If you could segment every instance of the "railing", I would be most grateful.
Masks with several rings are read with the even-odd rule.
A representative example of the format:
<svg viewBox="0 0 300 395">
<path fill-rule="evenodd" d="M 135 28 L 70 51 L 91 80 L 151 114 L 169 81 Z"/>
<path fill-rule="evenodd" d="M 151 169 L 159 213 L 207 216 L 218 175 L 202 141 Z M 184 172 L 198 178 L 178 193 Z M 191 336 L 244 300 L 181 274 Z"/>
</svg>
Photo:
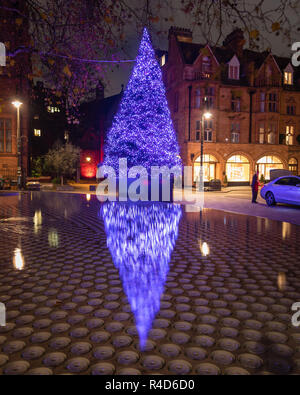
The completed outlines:
<svg viewBox="0 0 300 395">
<path fill-rule="evenodd" d="M 197 81 L 210 79 L 212 75 L 212 73 L 210 72 L 202 73 L 204 72 L 190 72 L 190 73 L 185 71 L 184 74 L 184 80 L 188 80 L 191 81 L 195 80 Z"/>
</svg>

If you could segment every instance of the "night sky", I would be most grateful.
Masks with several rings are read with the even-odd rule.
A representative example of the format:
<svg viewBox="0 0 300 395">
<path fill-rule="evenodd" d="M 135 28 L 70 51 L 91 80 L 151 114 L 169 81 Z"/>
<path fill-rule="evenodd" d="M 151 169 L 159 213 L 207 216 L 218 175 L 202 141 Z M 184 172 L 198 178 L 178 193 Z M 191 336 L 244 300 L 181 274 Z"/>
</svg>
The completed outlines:
<svg viewBox="0 0 300 395">
<path fill-rule="evenodd" d="M 160 22 L 150 24 L 150 29 L 154 46 L 157 48 L 166 50 L 168 47 L 168 31 L 171 26 L 177 26 L 192 29 L 193 33 L 193 41 L 197 43 L 204 43 L 207 41 L 201 36 L 200 29 L 194 25 L 194 21 L 191 15 L 183 13 L 180 8 L 181 0 L 172 0 L 172 8 L 165 7 L 160 10 L 158 15 L 160 19 Z M 292 57 L 291 45 L 293 42 L 300 41 L 300 33 L 296 29 L 292 33 L 292 38 L 291 43 L 286 40 L 281 36 L 277 36 L 264 31 L 261 32 L 265 38 L 260 40 L 260 45 L 263 50 L 270 48 L 274 54 L 281 56 Z M 134 64 L 123 64 L 120 68 L 113 66 L 111 71 L 107 71 L 105 95 L 110 96 L 120 92 L 122 83 L 126 86 Z M 127 25 L 125 33 L 126 37 L 126 42 L 122 44 L 124 48 L 125 53 L 119 55 L 124 59 L 135 59 L 139 46 L 139 42 L 141 38 L 142 30 L 133 25 Z M 298 12 L 291 13 L 287 16 L 292 23 L 300 25 L 299 14 L 300 16 L 300 1 L 297 2 Z M 269 9 L 275 9 L 280 0 L 265 0 L 265 7 Z M 224 26 L 223 32 L 225 36 L 233 30 L 233 26 Z M 131 0 L 133 6 L 139 8 L 140 0 Z M 259 3 L 258 1 L 250 0 L 247 2 L 252 5 Z M 165 17 L 173 18 L 172 22 L 166 22 Z M 238 22 L 235 27 L 243 27 Z M 157 36 L 157 31 L 163 32 Z M 152 9 L 153 15 L 155 14 L 155 9 Z"/>
</svg>

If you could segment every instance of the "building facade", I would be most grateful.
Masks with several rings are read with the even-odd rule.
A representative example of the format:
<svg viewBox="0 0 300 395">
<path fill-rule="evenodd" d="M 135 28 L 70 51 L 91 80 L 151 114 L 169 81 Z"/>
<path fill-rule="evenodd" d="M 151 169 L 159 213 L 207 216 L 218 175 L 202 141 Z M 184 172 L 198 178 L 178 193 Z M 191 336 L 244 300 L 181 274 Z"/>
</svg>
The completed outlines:
<svg viewBox="0 0 300 395">
<path fill-rule="evenodd" d="M 10 1 L 4 0 L 0 4 L 4 6 L 0 11 L 1 28 L 0 33 L 0 42 L 5 45 L 6 54 L 12 53 L 16 56 L 7 57 L 4 65 L 0 66 L 0 176 L 12 180 L 16 180 L 18 168 L 17 127 L 17 110 L 11 103 L 17 100 L 23 103 L 20 109 L 20 128 L 21 142 L 20 147 L 23 175 L 24 178 L 27 174 L 28 166 L 28 140 L 29 118 L 29 103 L 30 87 L 28 81 L 28 75 L 31 71 L 31 64 L 29 54 L 18 50 L 22 47 L 26 47 L 29 41 L 28 30 L 28 26 L 26 20 L 22 18 L 16 18 L 16 14 L 10 10 Z M 26 14 L 26 7 L 25 2 L 16 2 L 15 7 L 17 7 L 21 14 Z"/>
<path fill-rule="evenodd" d="M 183 163 L 193 167 L 193 177 L 195 182 L 200 174 L 201 135 L 203 132 L 204 144 L 204 177 L 206 182 L 214 179 L 227 180 L 230 185 L 249 185 L 252 176 L 257 169 L 266 180 L 270 179 L 270 169 L 288 169 L 294 174 L 299 174 L 300 154 L 300 72 L 292 66 L 291 59 L 276 56 L 269 52 L 256 52 L 244 48 L 245 43 L 243 32 L 238 29 L 232 32 L 225 40 L 222 47 L 212 47 L 208 45 L 194 44 L 191 30 L 172 27 L 169 33 L 169 48 L 167 54 L 162 55 L 161 61 L 170 109 L 180 145 Z M 203 115 L 209 111 L 212 117 L 206 121 Z"/>
<path fill-rule="evenodd" d="M 77 128 L 73 132 L 74 143 L 81 148 L 80 168 L 81 174 L 81 178 L 86 179 L 92 179 L 96 178 L 97 166 L 103 163 L 104 157 L 104 148 L 107 132 L 111 126 L 115 115 L 118 109 L 123 93 L 123 88 L 119 94 L 109 97 L 104 98 L 104 90 L 103 86 L 100 82 L 96 90 L 96 99 L 82 104 L 79 109 L 80 117 L 80 122 Z"/>
<path fill-rule="evenodd" d="M 39 81 L 32 87 L 30 107 L 30 118 L 29 141 L 29 147 L 30 163 L 35 160 L 35 159 L 44 155 L 52 148 L 55 143 L 63 143 L 69 140 L 69 133 L 66 114 L 66 101 L 63 96 L 57 97 L 51 89 L 45 87 L 43 82 Z"/>
</svg>

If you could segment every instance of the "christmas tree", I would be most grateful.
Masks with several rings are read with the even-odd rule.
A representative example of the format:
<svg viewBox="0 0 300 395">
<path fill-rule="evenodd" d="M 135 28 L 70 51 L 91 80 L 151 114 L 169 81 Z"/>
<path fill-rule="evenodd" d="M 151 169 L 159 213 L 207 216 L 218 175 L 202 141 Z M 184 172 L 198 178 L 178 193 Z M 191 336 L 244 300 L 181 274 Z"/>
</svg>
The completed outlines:
<svg viewBox="0 0 300 395">
<path fill-rule="evenodd" d="M 167 102 L 165 88 L 163 82 L 161 69 L 156 59 L 155 54 L 148 31 L 144 29 L 143 37 L 141 43 L 133 72 L 121 102 L 119 110 L 108 133 L 106 144 L 104 164 L 118 170 L 120 158 L 127 158 L 128 168 L 135 166 L 143 166 L 149 171 L 152 166 L 167 166 L 170 168 L 177 165 L 181 165 L 179 154 L 179 148 L 176 137 Z"/>
</svg>

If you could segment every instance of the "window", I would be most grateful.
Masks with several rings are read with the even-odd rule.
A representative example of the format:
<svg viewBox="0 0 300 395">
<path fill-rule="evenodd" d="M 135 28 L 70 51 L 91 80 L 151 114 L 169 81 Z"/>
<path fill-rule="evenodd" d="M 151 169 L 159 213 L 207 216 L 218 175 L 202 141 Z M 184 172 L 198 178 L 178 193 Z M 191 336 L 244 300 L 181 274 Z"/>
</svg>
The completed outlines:
<svg viewBox="0 0 300 395">
<path fill-rule="evenodd" d="M 214 87 L 208 87 L 206 88 L 205 89 L 205 96 L 203 99 L 203 104 L 204 108 L 209 110 L 214 108 L 214 101 L 215 91 Z"/>
<path fill-rule="evenodd" d="M 241 110 L 241 98 L 237 96 L 233 93 L 232 95 L 231 106 L 231 110 L 234 112 L 240 112 Z"/>
<path fill-rule="evenodd" d="M 201 89 L 199 88 L 200 89 L 196 89 L 195 96 L 195 108 L 199 109 L 201 106 Z"/>
<path fill-rule="evenodd" d="M 260 123 L 259 126 L 259 142 L 260 144 L 264 144 L 265 142 L 265 128 L 264 123 Z"/>
<path fill-rule="evenodd" d="M 204 56 L 202 62 L 202 71 L 203 73 L 207 73 L 211 72 L 212 64 L 211 59 L 212 58 L 208 56 Z"/>
<path fill-rule="evenodd" d="M 229 67 L 229 79 L 235 80 L 239 80 L 239 66 L 235 66 L 231 65 Z"/>
<path fill-rule="evenodd" d="M 293 73 L 291 72 L 285 72 L 284 75 L 284 84 L 287 85 L 292 85 L 293 83 Z"/>
<path fill-rule="evenodd" d="M 41 137 L 41 130 L 39 129 L 34 129 L 34 136 L 37 137 Z"/>
<path fill-rule="evenodd" d="M 295 177 L 284 177 L 286 178 L 282 178 L 275 183 L 275 184 L 279 185 L 288 186 L 295 186 L 299 185 L 300 181 L 300 179 Z"/>
<path fill-rule="evenodd" d="M 269 112 L 277 112 L 277 94 L 272 93 L 270 94 L 269 95 Z"/>
<path fill-rule="evenodd" d="M 226 168 L 226 174 L 229 182 L 249 182 L 250 180 L 250 165 L 249 161 L 245 156 L 241 155 L 234 155 L 227 161 Z"/>
<path fill-rule="evenodd" d="M 290 115 L 295 115 L 296 113 L 296 106 L 294 105 L 287 105 L 287 114 Z"/>
<path fill-rule="evenodd" d="M 234 143 L 239 143 L 240 141 L 240 123 L 232 123 L 231 126 L 231 142 Z"/>
<path fill-rule="evenodd" d="M 283 164 L 279 158 L 275 156 L 266 156 L 262 158 L 257 162 L 257 164 L 259 173 L 264 176 L 265 180 L 270 180 L 270 171 L 273 170 L 282 169 L 284 168 Z"/>
<path fill-rule="evenodd" d="M 212 138 L 213 122 L 212 120 L 205 120 L 204 123 L 204 141 L 208 142 L 212 142 Z"/>
<path fill-rule="evenodd" d="M 164 54 L 161 58 L 161 62 L 160 63 L 162 64 L 160 64 L 162 68 L 166 63 L 166 55 Z"/>
<path fill-rule="evenodd" d="M 261 92 L 260 95 L 260 112 L 265 112 L 265 108 L 266 94 L 263 92 Z"/>
<path fill-rule="evenodd" d="M 277 128 L 275 123 L 270 123 L 268 127 L 268 129 L 267 140 L 268 144 L 275 144 L 276 142 Z"/>
<path fill-rule="evenodd" d="M 48 112 L 51 113 L 59 113 L 60 111 L 61 110 L 57 107 L 48 106 L 47 109 Z"/>
<path fill-rule="evenodd" d="M 174 112 L 178 112 L 179 108 L 179 96 L 178 92 L 176 92 L 174 98 Z"/>
<path fill-rule="evenodd" d="M 12 152 L 12 123 L 10 119 L 0 119 L 0 151 L 1 153 L 5 152 L 10 153 Z"/>
<path fill-rule="evenodd" d="M 293 145 L 294 135 L 294 126 L 288 126 L 287 124 L 286 129 L 286 145 Z"/>
<path fill-rule="evenodd" d="M 289 161 L 289 170 L 292 174 L 297 175 L 298 175 L 298 160 L 295 158 L 291 158 Z"/>
</svg>

